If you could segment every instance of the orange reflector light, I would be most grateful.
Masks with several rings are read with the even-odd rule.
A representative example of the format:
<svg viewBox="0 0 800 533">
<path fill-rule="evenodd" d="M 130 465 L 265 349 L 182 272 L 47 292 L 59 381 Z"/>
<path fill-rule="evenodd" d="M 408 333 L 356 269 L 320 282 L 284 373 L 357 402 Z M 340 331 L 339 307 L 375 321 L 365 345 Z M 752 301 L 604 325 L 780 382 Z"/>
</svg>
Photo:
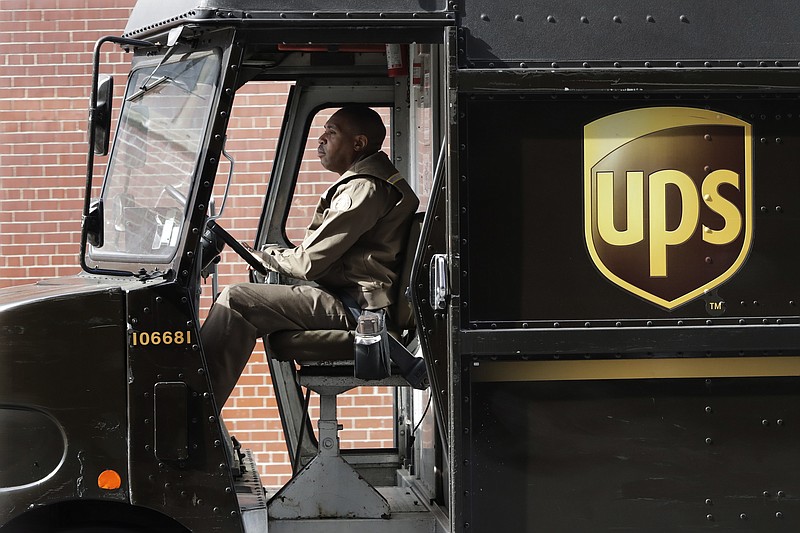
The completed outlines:
<svg viewBox="0 0 800 533">
<path fill-rule="evenodd" d="M 111 490 L 115 490 L 121 487 L 121 477 L 116 471 L 112 470 L 104 470 L 98 477 L 98 487 L 102 489 Z"/>
</svg>

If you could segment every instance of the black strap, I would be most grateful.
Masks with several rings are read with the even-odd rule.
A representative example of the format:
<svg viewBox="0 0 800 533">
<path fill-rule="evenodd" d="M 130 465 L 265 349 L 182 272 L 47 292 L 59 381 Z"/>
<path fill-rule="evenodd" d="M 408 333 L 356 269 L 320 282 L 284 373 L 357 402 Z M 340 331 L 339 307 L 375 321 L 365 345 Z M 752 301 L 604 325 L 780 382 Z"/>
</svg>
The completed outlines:
<svg viewBox="0 0 800 533">
<path fill-rule="evenodd" d="M 360 306 L 354 298 L 347 293 L 343 291 L 330 291 L 335 296 L 339 299 L 348 310 L 353 318 L 357 322 L 361 314 L 362 310 Z"/>
<path fill-rule="evenodd" d="M 417 362 L 417 360 L 411 352 L 393 336 L 388 336 L 391 359 L 398 367 L 403 375 L 410 371 Z M 350 312 L 356 322 L 361 315 L 362 309 L 355 299 L 349 294 L 342 291 L 330 291 L 337 297 Z"/>
</svg>

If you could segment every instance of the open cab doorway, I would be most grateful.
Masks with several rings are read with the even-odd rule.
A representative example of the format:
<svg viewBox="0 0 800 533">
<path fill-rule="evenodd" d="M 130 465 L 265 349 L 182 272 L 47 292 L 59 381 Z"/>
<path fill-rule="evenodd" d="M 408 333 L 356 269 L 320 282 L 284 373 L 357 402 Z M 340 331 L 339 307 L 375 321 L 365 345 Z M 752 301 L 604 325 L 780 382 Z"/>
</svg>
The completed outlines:
<svg viewBox="0 0 800 533">
<path fill-rule="evenodd" d="M 421 199 L 420 218 L 425 213 L 433 186 L 436 161 L 440 154 L 442 129 L 433 100 L 438 100 L 439 85 L 435 80 L 440 50 L 437 46 L 411 44 L 404 53 L 418 60 L 416 79 L 409 67 L 405 75 L 394 77 L 387 76 L 385 46 L 361 46 L 360 51 L 340 53 L 332 49 L 311 51 L 283 46 L 285 68 L 278 67 L 258 74 L 238 90 L 246 94 L 270 93 L 274 87 L 286 87 L 285 77 L 294 76 L 291 86 L 254 248 L 270 244 L 293 246 L 299 243 L 319 197 L 337 178 L 321 169 L 316 156 L 317 139 L 327 118 L 340 107 L 351 104 L 365 104 L 378 111 L 388 129 L 383 148 Z M 322 516 L 348 521 L 348 528 L 394 527 L 398 531 L 436 531 L 435 520 L 423 502 L 444 502 L 442 454 L 436 433 L 430 391 L 413 390 L 400 380 L 389 381 L 378 391 L 393 404 L 392 415 L 365 421 L 392 430 L 391 446 L 378 449 L 353 448 L 342 438 L 340 454 L 358 478 L 354 480 L 329 461 L 318 467 L 319 455 L 326 455 L 326 436 L 316 433 L 316 410 L 309 416 L 307 390 L 328 373 L 339 379 L 348 362 L 309 363 L 300 367 L 292 360 L 267 357 L 294 477 L 287 488 L 266 489 L 270 498 L 270 527 L 280 531 L 281 524 L 318 524 Z M 337 495 L 338 502 L 318 501 L 317 495 L 325 492 L 331 476 L 337 477 L 335 491 L 351 495 L 349 502 Z M 289 282 L 254 273 L 254 282 Z M 334 76 L 326 62 L 337 66 Z M 232 116 L 236 117 L 238 108 L 234 102 Z"/>
<path fill-rule="evenodd" d="M 260 221 L 253 247 L 258 249 L 267 244 L 298 245 L 320 195 L 337 179 L 332 173 L 323 171 L 316 154 L 317 140 L 327 119 L 342 105 L 366 104 L 380 113 L 388 130 L 383 149 L 420 198 L 420 221 L 430 203 L 438 170 L 441 179 L 443 125 L 439 105 L 441 86 L 438 69 L 443 59 L 441 45 L 413 44 L 397 46 L 406 60 L 404 73 L 390 77 L 386 63 L 386 45 L 354 45 L 343 51 L 337 46 L 314 47 L 283 45 L 269 57 L 271 68 L 254 67 L 266 58 L 250 57 L 243 65 L 236 94 L 267 94 L 290 87 Z M 317 467 L 330 439 L 316 432 L 318 412 L 308 410 L 308 390 L 319 391 L 313 380 L 330 373 L 339 380 L 342 368 L 340 363 L 298 364 L 269 356 L 267 360 L 294 477 L 285 488 L 268 488 L 270 527 L 277 531 L 307 523 L 318 527 L 323 517 L 330 521 L 330 527 L 346 527 L 349 532 L 390 526 L 392 531 L 440 531 L 446 519 L 446 467 L 430 391 L 413 390 L 397 378 L 387 381 L 378 392 L 393 405 L 391 415 L 364 421 L 391 429 L 390 446 L 357 450 L 342 439 L 340 454 L 347 466 L 343 475 L 338 462 Z M 252 281 L 259 283 L 292 282 L 253 272 Z M 336 478 L 336 501 L 323 500 L 331 478 Z M 233 118 L 241 108 L 235 99 L 231 112 Z M 439 523 L 429 508 L 428 502 L 438 509 Z M 227 227 L 224 211 L 218 222 Z M 229 429 L 234 436 L 237 428 L 229 423 Z M 372 387 L 374 383 L 355 384 Z M 236 170 L 231 179 L 236 183 Z"/>
</svg>

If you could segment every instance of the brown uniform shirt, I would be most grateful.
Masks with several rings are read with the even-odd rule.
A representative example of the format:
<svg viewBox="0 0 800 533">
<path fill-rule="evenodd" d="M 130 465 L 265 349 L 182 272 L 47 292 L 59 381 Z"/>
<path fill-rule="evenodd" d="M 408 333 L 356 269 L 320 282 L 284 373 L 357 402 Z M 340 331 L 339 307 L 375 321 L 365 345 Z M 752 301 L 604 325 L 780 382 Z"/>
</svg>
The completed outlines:
<svg viewBox="0 0 800 533">
<path fill-rule="evenodd" d="M 269 269 L 294 278 L 316 281 L 325 288 L 347 291 L 364 309 L 376 309 L 388 306 L 397 298 L 393 287 L 397 279 L 412 218 L 419 205 L 417 196 L 383 152 L 378 152 L 356 163 L 322 195 L 302 243 L 293 248 L 269 247 L 260 254 Z"/>
</svg>

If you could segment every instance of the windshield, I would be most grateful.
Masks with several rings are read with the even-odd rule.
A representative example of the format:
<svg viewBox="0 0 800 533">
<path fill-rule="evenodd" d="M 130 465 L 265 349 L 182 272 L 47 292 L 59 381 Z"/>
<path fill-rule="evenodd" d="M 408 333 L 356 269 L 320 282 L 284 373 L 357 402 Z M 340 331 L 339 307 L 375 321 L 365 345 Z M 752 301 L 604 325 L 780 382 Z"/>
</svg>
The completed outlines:
<svg viewBox="0 0 800 533">
<path fill-rule="evenodd" d="M 145 263 L 168 263 L 174 257 L 180 238 L 192 181 L 203 144 L 204 135 L 220 71 L 220 59 L 218 53 L 207 51 L 187 54 L 161 64 L 152 63 L 134 70 L 131 74 L 102 193 L 104 209 L 104 243 L 102 247 L 89 247 L 89 257 L 94 260 Z"/>
</svg>

